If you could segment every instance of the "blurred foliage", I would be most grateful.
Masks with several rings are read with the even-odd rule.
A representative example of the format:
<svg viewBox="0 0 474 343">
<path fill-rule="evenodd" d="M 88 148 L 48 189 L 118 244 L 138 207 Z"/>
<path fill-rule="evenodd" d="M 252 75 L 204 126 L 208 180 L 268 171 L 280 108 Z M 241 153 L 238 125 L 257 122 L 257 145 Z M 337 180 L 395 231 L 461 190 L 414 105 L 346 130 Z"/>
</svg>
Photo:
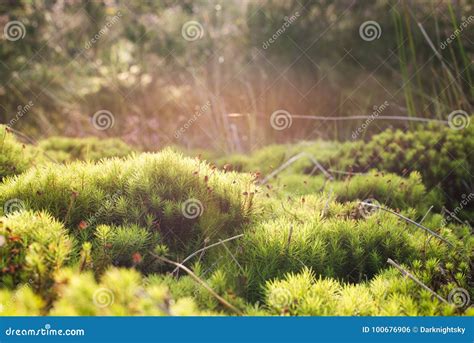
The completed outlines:
<svg viewBox="0 0 474 343">
<path fill-rule="evenodd" d="M 296 122 L 282 135 L 269 126 L 270 113 L 284 108 L 294 114 L 335 115 L 370 114 L 373 107 L 387 101 L 390 105 L 383 115 L 398 114 L 445 118 L 454 110 L 472 111 L 473 100 L 472 71 L 473 30 L 464 29 L 444 50 L 438 48 L 467 18 L 472 9 L 470 1 L 443 2 L 425 1 L 417 2 L 372 0 L 368 2 L 340 1 L 286 1 L 282 0 L 228 1 L 177 1 L 130 2 L 115 0 L 86 2 L 74 1 L 22 1 L 0 3 L 0 23 L 4 26 L 13 20 L 21 22 L 25 29 L 23 39 L 9 41 L 4 35 L 0 43 L 0 89 L 1 121 L 10 122 L 13 118 L 15 126 L 37 136 L 62 135 L 105 135 L 120 136 L 128 142 L 150 148 L 172 143 L 192 147 L 204 147 L 228 151 L 252 149 L 265 143 L 315 137 L 345 139 L 359 123 Z M 93 113 L 103 109 L 111 111 L 116 119 L 116 125 L 105 133 L 96 131 L 90 123 Z M 369 20 L 377 21 L 381 28 L 381 38 L 370 42 L 361 40 L 359 26 Z M 197 21 L 202 28 L 202 38 L 190 42 L 183 38 L 182 29 L 188 21 Z M 199 121 L 177 139 L 174 134 L 207 102 L 212 106 L 200 116 Z M 442 58 L 436 57 L 417 23 L 422 25 Z M 380 131 L 379 125 L 371 125 L 367 134 Z M 33 107 L 25 112 L 25 106 L 31 102 Z M 268 43 L 275 34 L 278 38 Z M 405 125 L 393 122 L 398 127 Z"/>
</svg>

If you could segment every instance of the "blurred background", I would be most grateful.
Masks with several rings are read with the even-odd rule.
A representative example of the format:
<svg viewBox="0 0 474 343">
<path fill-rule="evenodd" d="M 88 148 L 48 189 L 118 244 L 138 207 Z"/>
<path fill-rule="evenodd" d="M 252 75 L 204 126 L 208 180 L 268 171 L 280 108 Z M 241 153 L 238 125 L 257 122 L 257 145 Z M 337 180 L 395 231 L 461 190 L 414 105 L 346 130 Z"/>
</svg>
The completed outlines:
<svg viewBox="0 0 474 343">
<path fill-rule="evenodd" d="M 143 149 L 155 150 L 167 145 L 211 149 L 226 153 L 251 151 L 268 144 L 314 139 L 366 139 L 388 127 L 407 128 L 411 123 L 406 121 L 376 120 L 361 134 L 354 132 L 365 120 L 311 120 L 304 116 L 342 117 L 355 116 L 402 116 L 446 120 L 454 109 L 473 113 L 474 97 L 472 60 L 474 55 L 474 6 L 472 1 L 384 1 L 238 0 L 84 1 L 62 0 L 4 0 L 0 5 L 0 121 L 36 140 L 54 135 L 79 136 L 118 137 Z M 284 130 L 275 129 L 270 119 L 275 112 L 292 115 Z"/>
</svg>

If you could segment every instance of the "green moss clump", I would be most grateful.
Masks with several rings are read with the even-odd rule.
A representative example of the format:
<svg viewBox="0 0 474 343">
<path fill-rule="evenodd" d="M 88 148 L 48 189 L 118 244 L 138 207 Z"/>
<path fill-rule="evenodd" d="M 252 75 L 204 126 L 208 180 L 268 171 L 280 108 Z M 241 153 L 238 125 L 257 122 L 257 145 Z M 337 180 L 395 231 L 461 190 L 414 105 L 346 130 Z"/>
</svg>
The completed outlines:
<svg viewBox="0 0 474 343">
<path fill-rule="evenodd" d="M 91 161 L 97 161 L 104 158 L 119 157 L 123 157 L 131 154 L 137 151 L 119 139 L 115 138 L 100 139 L 96 137 L 79 138 L 57 137 L 50 137 L 40 141 L 39 140 L 38 147 L 48 155 L 52 159 L 60 163 L 69 162 L 76 160 Z"/>
<path fill-rule="evenodd" d="M 34 291 L 26 284 L 13 291 L 6 289 L 0 289 L 0 316 L 38 316 L 43 314 L 43 309 L 45 306 L 44 302 L 41 297 L 34 293 Z"/>
<path fill-rule="evenodd" d="M 309 199 L 302 203 L 287 207 L 284 215 L 278 211 L 276 218 L 263 221 L 248 231 L 242 242 L 242 254 L 238 257 L 246 272 L 245 276 L 249 282 L 249 296 L 253 299 L 259 298 L 258 287 L 264 282 L 288 272 L 297 272 L 306 266 L 311 268 L 317 275 L 342 279 L 351 282 L 359 282 L 363 279 L 372 277 L 381 270 L 387 267 L 387 257 L 403 262 L 408 262 L 414 259 L 447 256 L 450 247 L 439 241 L 427 245 L 425 232 L 409 225 L 395 216 L 381 211 L 374 213 L 366 218 L 360 207 L 347 205 L 345 210 L 336 208 L 332 213 L 320 204 L 316 208 Z M 446 228 L 442 234 L 453 241 L 457 240 Z M 413 211 L 404 214 L 409 217 L 413 216 Z M 333 207 L 331 201 L 326 208 Z"/>
<path fill-rule="evenodd" d="M 206 238 L 226 237 L 240 231 L 243 226 L 250 221 L 254 205 L 254 195 L 251 176 L 232 173 L 223 173 L 198 160 L 185 157 L 169 150 L 154 154 L 143 154 L 122 159 L 116 158 L 94 163 L 77 162 L 69 165 L 44 165 L 32 169 L 20 176 L 9 180 L 0 186 L 0 212 L 4 210 L 3 205 L 11 199 L 21 199 L 26 207 L 36 210 L 47 210 L 56 218 L 64 222 L 71 234 L 79 238 L 81 242 L 93 239 L 96 226 L 102 224 L 118 226 L 136 224 L 152 232 L 158 232 L 174 253 L 191 251 Z"/>
<path fill-rule="evenodd" d="M 424 290 L 418 290 L 416 284 L 412 281 L 399 275 L 397 271 L 391 270 L 383 273 L 369 282 L 355 285 L 345 284 L 330 278 L 325 279 L 317 278 L 310 269 L 305 268 L 298 274 L 290 273 L 280 280 L 273 280 L 266 283 L 265 288 L 265 302 L 270 313 L 278 315 L 351 316 L 365 315 L 388 316 L 419 316 L 448 315 L 456 314 L 456 307 L 452 304 L 445 304 L 432 297 L 431 293 Z M 412 294 L 419 294 L 417 297 Z"/>
<path fill-rule="evenodd" d="M 12 133 L 8 131 L 7 127 L 0 125 L 0 181 L 7 177 L 20 174 L 33 165 L 33 160 L 39 153 L 32 147 L 18 142 Z"/>
<path fill-rule="evenodd" d="M 192 298 L 182 298 L 174 300 L 170 295 L 168 288 L 163 284 L 145 285 L 139 273 L 133 270 L 111 268 L 107 271 L 98 284 L 91 273 L 77 274 L 70 270 L 64 270 L 56 276 L 57 283 L 56 287 L 58 299 L 53 305 L 49 314 L 61 316 L 92 316 L 96 315 L 107 316 L 153 316 L 174 315 L 179 316 L 202 315 L 212 315 L 210 311 L 199 311 Z"/>
<path fill-rule="evenodd" d="M 0 248 L 0 281 L 5 286 L 11 288 L 21 283 L 26 283 L 41 294 L 49 291 L 52 283 L 53 274 L 63 266 L 69 257 L 74 243 L 68 236 L 62 224 L 57 221 L 45 212 L 20 211 L 0 219 L 0 235 L 4 243 Z"/>
</svg>

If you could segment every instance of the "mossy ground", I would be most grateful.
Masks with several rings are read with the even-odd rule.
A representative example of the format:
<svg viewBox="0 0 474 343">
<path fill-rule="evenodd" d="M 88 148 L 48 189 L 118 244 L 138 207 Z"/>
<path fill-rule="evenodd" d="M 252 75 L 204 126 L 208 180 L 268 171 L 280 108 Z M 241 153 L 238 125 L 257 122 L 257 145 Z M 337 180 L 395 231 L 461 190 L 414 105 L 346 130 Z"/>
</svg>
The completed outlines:
<svg viewBox="0 0 474 343">
<path fill-rule="evenodd" d="M 51 138 L 35 146 L 20 144 L 11 132 L 1 127 L 0 186 L 0 302 L 3 315 L 405 315 L 474 315 L 467 299 L 474 297 L 473 262 L 474 241 L 470 224 L 473 202 L 468 201 L 457 214 L 457 220 L 446 220 L 441 212 L 443 206 L 452 210 L 465 199 L 471 199 L 474 137 L 471 126 L 462 131 L 430 128 L 407 133 L 386 131 L 367 142 L 336 143 L 318 142 L 270 146 L 250 154 L 214 158 L 209 152 L 207 162 L 170 148 L 154 153 L 141 153 L 118 140 Z M 317 160 L 329 176 L 316 169 L 310 158 L 302 158 L 271 179 L 265 178 L 290 158 L 303 151 Z M 388 264 L 388 258 L 395 261 L 447 302 L 442 301 Z M 436 237 L 399 216 L 420 222 L 442 238 Z M 394 213 L 361 205 L 368 198 Z M 170 261 L 182 263 L 188 269 L 176 268 Z"/>
</svg>

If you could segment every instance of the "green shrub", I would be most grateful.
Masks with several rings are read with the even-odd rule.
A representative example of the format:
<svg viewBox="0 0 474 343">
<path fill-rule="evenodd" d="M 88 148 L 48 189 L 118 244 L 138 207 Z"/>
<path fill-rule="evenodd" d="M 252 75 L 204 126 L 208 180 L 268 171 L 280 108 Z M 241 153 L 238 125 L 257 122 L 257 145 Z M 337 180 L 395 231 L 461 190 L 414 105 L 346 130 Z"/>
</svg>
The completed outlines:
<svg viewBox="0 0 474 343">
<path fill-rule="evenodd" d="M 56 161 L 61 163 L 75 161 L 73 160 L 96 161 L 104 158 L 117 157 L 123 157 L 129 155 L 135 151 L 135 150 L 119 139 L 115 138 L 100 139 L 96 137 L 79 138 L 57 137 L 49 137 L 49 138 L 42 140 L 38 143 L 39 148 L 43 150 L 46 154 Z"/>
<path fill-rule="evenodd" d="M 0 280 L 4 286 L 11 288 L 21 283 L 27 283 L 40 293 L 48 292 L 52 283 L 53 273 L 61 268 L 69 257 L 73 244 L 62 224 L 55 220 L 46 212 L 19 211 L 0 219 L 0 236 L 4 242 L 0 249 L 1 254 L 0 261 Z"/>
</svg>

